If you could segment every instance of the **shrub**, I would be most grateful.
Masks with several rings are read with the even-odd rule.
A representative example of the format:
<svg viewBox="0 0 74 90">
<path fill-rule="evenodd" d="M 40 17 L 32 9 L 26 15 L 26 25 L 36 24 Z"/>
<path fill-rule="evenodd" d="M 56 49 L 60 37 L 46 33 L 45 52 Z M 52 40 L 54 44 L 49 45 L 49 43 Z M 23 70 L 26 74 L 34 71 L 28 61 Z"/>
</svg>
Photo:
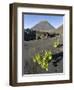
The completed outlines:
<svg viewBox="0 0 74 90">
<path fill-rule="evenodd" d="M 47 71 L 48 71 L 48 64 L 52 59 L 52 52 L 50 51 L 45 51 L 47 50 L 43 51 L 42 49 L 42 53 L 38 53 L 33 57 L 33 61 L 39 64 L 41 68 Z"/>
<path fill-rule="evenodd" d="M 53 47 L 56 48 L 58 47 L 60 43 L 58 39 L 55 41 L 54 40 Z"/>
</svg>

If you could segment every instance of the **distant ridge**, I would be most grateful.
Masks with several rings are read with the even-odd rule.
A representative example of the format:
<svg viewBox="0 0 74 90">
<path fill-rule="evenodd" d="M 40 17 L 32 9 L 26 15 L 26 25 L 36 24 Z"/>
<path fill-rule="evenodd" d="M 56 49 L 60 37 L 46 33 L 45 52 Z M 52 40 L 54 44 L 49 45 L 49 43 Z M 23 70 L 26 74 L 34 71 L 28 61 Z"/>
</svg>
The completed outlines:
<svg viewBox="0 0 74 90">
<path fill-rule="evenodd" d="M 55 32 L 61 34 L 63 34 L 63 25 L 62 25 L 56 29 Z"/>
<path fill-rule="evenodd" d="M 56 29 L 47 21 L 41 21 L 30 29 L 32 29 L 32 30 L 36 31 L 40 31 L 40 30 L 44 31 L 48 31 Z"/>
</svg>

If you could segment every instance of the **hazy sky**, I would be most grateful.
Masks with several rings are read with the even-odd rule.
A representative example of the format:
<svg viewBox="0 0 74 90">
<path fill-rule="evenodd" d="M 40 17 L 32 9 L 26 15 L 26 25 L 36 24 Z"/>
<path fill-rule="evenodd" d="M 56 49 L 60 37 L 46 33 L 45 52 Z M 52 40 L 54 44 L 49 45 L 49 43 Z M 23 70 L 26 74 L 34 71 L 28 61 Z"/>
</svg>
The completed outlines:
<svg viewBox="0 0 74 90">
<path fill-rule="evenodd" d="M 57 28 L 61 25 L 63 24 L 63 16 L 58 15 L 60 16 L 56 15 L 57 16 L 53 15 L 42 15 L 28 14 L 24 14 L 24 28 L 31 28 L 32 27 L 41 21 L 47 21 L 53 26 L 56 28 Z"/>
</svg>

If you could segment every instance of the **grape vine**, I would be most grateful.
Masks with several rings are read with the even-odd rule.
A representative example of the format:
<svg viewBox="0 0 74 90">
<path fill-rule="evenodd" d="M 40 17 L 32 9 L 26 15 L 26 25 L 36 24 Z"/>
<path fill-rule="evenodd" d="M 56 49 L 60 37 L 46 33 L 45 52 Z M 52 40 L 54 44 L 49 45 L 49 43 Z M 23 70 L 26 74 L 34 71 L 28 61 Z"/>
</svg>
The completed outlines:
<svg viewBox="0 0 74 90">
<path fill-rule="evenodd" d="M 43 53 L 39 53 L 35 54 L 34 58 L 33 56 L 33 61 L 37 63 L 41 66 L 41 68 L 47 71 L 48 71 L 48 62 L 52 60 L 52 52 L 50 51 L 45 51 L 47 50 L 43 51 L 41 52 Z"/>
</svg>

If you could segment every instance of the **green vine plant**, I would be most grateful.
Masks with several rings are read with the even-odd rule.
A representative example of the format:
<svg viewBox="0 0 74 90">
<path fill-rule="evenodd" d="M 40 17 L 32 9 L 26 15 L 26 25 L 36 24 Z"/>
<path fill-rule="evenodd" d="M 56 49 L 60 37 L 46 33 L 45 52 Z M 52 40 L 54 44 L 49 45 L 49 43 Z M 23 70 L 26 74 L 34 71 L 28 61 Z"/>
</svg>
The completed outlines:
<svg viewBox="0 0 74 90">
<path fill-rule="evenodd" d="M 42 49 L 42 53 L 39 53 L 35 54 L 34 58 L 33 56 L 33 62 L 38 63 L 42 69 L 46 70 L 47 72 L 48 70 L 48 64 L 52 59 L 52 52 L 50 51 L 45 51 L 47 50 L 43 51 Z"/>
<path fill-rule="evenodd" d="M 54 40 L 53 47 L 56 48 L 59 46 L 60 43 L 58 38 L 55 42 Z"/>
</svg>

